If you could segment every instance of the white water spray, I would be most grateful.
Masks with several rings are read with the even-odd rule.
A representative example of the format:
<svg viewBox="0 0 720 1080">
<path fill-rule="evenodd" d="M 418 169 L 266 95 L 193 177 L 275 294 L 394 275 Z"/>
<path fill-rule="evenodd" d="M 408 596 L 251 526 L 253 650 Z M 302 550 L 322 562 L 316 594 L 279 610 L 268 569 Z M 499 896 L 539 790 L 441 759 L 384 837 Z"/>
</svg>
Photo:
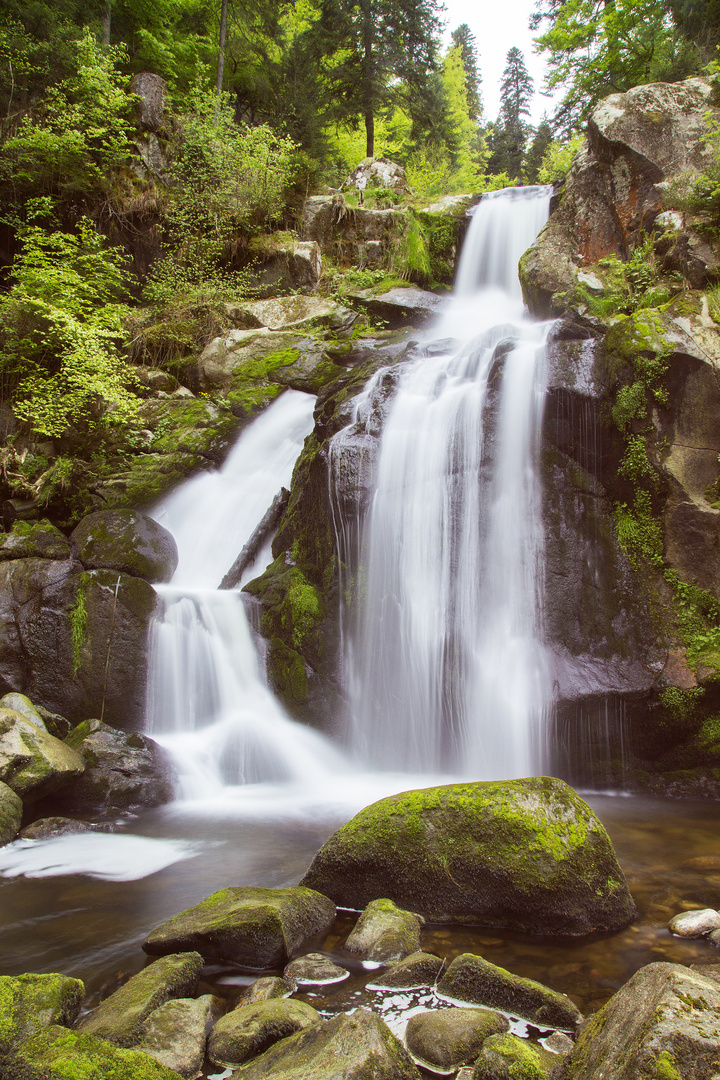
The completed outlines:
<svg viewBox="0 0 720 1080">
<path fill-rule="evenodd" d="M 349 741 L 356 757 L 377 769 L 440 770 L 488 779 L 527 775 L 541 765 L 540 721 L 550 696 L 540 633 L 539 595 L 542 542 L 535 457 L 544 394 L 543 362 L 546 327 L 525 318 L 517 275 L 517 260 L 536 235 L 549 213 L 549 188 L 500 191 L 479 203 L 463 248 L 455 296 L 440 323 L 424 341 L 426 354 L 403 369 L 382 431 L 372 501 L 361 531 L 360 565 L 355 568 L 357 618 L 346 618 L 347 675 L 351 714 Z M 334 458 L 345 444 L 368 436 L 362 417 L 374 412 L 367 401 L 350 427 L 335 437 Z"/>
</svg>

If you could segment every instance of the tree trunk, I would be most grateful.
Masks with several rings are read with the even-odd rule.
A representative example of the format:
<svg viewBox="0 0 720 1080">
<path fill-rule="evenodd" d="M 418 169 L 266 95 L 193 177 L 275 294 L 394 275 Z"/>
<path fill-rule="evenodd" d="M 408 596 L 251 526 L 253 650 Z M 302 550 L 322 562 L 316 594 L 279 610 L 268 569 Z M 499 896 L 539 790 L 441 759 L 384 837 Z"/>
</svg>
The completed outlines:
<svg viewBox="0 0 720 1080">
<path fill-rule="evenodd" d="M 228 0 L 222 0 L 218 55 L 217 66 L 216 90 L 218 98 L 222 92 L 224 71 L 225 51 L 227 24 Z"/>
<path fill-rule="evenodd" d="M 104 10 L 102 18 L 102 44 L 110 44 L 111 26 L 111 4 L 108 2 Z"/>
<path fill-rule="evenodd" d="M 373 46 L 373 23 L 371 5 L 367 0 L 363 5 L 363 44 L 362 87 L 365 126 L 366 130 L 366 157 L 374 157 L 374 122 L 373 79 L 374 69 Z"/>
</svg>

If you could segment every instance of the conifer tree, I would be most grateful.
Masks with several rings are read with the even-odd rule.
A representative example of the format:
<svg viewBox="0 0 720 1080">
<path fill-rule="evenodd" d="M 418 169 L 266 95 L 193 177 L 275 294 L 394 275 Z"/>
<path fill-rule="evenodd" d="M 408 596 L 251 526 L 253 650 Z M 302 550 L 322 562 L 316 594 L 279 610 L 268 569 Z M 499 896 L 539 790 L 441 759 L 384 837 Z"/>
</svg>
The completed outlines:
<svg viewBox="0 0 720 1080">
<path fill-rule="evenodd" d="M 526 118 L 529 114 L 533 91 L 533 81 L 527 70 L 523 54 L 519 48 L 513 46 L 507 53 L 501 86 L 501 96 L 500 115 L 493 131 L 490 142 L 492 151 L 490 162 L 491 171 L 496 174 L 504 172 L 521 182 L 523 156 L 529 128 Z"/>
<path fill-rule="evenodd" d="M 429 88 L 430 77 L 437 67 L 437 50 L 440 25 L 437 0 L 319 0 L 319 18 L 309 32 L 312 47 L 322 66 L 326 90 L 327 115 L 338 121 L 364 122 L 366 133 L 366 156 L 373 157 L 375 117 L 380 109 L 403 103 L 412 116 L 421 109 Z"/>
<path fill-rule="evenodd" d="M 463 23 L 453 31 L 451 35 L 453 46 L 459 47 L 461 58 L 465 73 L 465 82 L 468 110 L 471 119 L 476 121 L 481 118 L 483 110 L 480 91 L 481 77 L 478 68 L 478 58 L 476 40 L 467 23 Z"/>
</svg>

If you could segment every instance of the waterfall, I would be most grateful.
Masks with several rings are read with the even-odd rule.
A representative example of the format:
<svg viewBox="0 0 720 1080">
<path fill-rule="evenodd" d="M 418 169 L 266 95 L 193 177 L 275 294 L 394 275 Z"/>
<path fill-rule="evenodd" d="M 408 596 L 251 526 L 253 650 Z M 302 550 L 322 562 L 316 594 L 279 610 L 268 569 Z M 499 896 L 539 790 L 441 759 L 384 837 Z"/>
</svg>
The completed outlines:
<svg viewBox="0 0 720 1080">
<path fill-rule="evenodd" d="M 179 548 L 179 564 L 171 584 L 157 587 L 164 609 L 151 628 L 148 692 L 148 731 L 171 751 L 181 772 L 182 796 L 204 798 L 232 785 L 277 781 L 311 784 L 342 767 L 342 759 L 319 734 L 289 720 L 266 685 L 240 593 L 216 588 L 281 488 L 289 484 L 294 464 L 313 423 L 314 397 L 289 389 L 242 434 L 221 470 L 204 473 L 182 485 L 153 510 L 153 517 L 173 533 Z M 246 572 L 245 581 L 263 569 L 271 556 L 267 549 Z"/>
<path fill-rule="evenodd" d="M 352 423 L 335 437 L 331 451 L 331 480 L 346 449 L 375 439 L 376 409 L 385 409 L 368 507 L 358 505 L 357 538 L 351 544 L 347 525 L 336 536 L 354 599 L 344 613 L 345 672 L 350 712 L 348 740 L 355 757 L 374 769 L 442 771 L 489 779 L 526 775 L 542 767 L 542 718 L 549 701 L 549 679 L 541 638 L 540 594 L 543 541 L 535 463 L 544 395 L 543 362 L 547 326 L 526 318 L 517 276 L 517 261 L 536 236 L 549 212 L 550 188 L 509 189 L 485 197 L 476 208 L 462 252 L 455 294 L 438 324 L 421 341 L 415 357 L 400 369 L 390 406 L 381 403 L 386 384 L 380 372 L 360 400 Z"/>
</svg>

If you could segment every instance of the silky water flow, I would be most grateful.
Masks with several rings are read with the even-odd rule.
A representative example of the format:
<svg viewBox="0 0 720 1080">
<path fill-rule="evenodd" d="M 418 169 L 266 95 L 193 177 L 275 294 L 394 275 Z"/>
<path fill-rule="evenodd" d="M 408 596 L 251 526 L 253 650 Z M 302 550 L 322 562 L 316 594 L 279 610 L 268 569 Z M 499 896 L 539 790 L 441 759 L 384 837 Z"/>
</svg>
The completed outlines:
<svg viewBox="0 0 720 1080">
<path fill-rule="evenodd" d="M 384 372 L 376 374 L 356 401 L 354 421 L 331 443 L 331 484 L 343 460 L 384 410 L 369 511 L 349 523 L 335 514 L 337 538 L 347 580 L 354 580 L 356 602 L 342 613 L 342 643 L 350 711 L 349 756 L 310 728 L 290 720 L 268 688 L 240 594 L 216 588 L 282 486 L 289 486 L 293 465 L 312 426 L 313 398 L 288 390 L 243 433 L 223 468 L 188 481 L 157 506 L 153 515 L 175 535 L 181 559 L 171 584 L 158 587 L 164 611 L 151 628 L 147 731 L 171 751 L 181 775 L 181 798 L 203 800 L 240 785 L 288 785 L 357 802 L 449 775 L 491 779 L 529 774 L 540 759 L 539 722 L 549 696 L 539 630 L 539 579 L 542 549 L 535 453 L 543 400 L 542 363 L 546 327 L 525 317 L 516 264 L 547 218 L 550 189 L 526 187 L 485 196 L 474 213 L 462 253 L 456 288 L 442 315 L 422 337 L 418 359 L 399 366 L 390 405 L 378 405 Z M 262 572 L 271 555 L 267 548 L 245 574 L 244 581 Z"/>
<path fill-rule="evenodd" d="M 548 671 L 541 640 L 542 532 L 536 459 L 544 396 L 544 345 L 548 327 L 526 317 L 517 272 L 518 261 L 548 217 L 550 188 L 523 188 L 486 195 L 475 210 L 462 251 L 455 292 L 444 313 L 405 363 L 391 372 L 379 371 L 358 401 L 352 423 L 334 438 L 331 485 L 348 472 L 346 456 L 364 446 L 366 469 L 358 484 L 356 527 L 348 527 L 336 509 L 336 533 L 345 569 L 343 627 L 346 684 L 350 705 L 348 740 L 354 757 L 370 768 L 443 772 L 480 779 L 500 779 L 527 775 L 543 767 L 543 720 L 550 698 Z M 388 377 L 396 383 L 386 403 Z M 367 467 L 373 471 L 368 499 Z"/>
</svg>

